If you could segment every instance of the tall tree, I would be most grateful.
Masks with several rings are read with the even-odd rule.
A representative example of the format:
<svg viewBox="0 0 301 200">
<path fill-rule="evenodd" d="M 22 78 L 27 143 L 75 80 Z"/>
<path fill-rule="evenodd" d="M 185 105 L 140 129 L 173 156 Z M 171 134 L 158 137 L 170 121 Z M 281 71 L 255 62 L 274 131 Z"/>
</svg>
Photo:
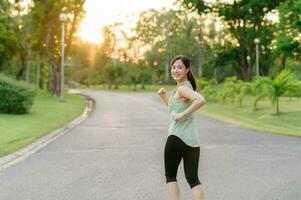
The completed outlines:
<svg viewBox="0 0 301 200">
<path fill-rule="evenodd" d="M 301 56 L 301 25 L 300 21 L 301 5 L 301 0 L 286 0 L 279 8 L 279 19 L 277 39 L 276 46 L 277 46 L 276 50 L 276 54 L 281 56 L 281 62 L 282 68 L 285 68 L 285 62 L 287 57 L 296 58 L 300 60 Z"/>
<path fill-rule="evenodd" d="M 206 39 L 205 27 L 201 20 L 197 20 L 199 17 L 189 15 L 181 10 L 176 11 L 174 10 L 152 10 L 142 12 L 136 26 L 135 31 L 137 40 L 140 41 L 142 48 L 146 49 L 144 56 L 148 66 L 153 69 L 153 82 L 158 81 L 163 81 L 166 69 L 166 64 L 169 65 L 170 59 L 176 55 L 181 54 L 187 55 L 192 58 L 194 68 L 197 69 L 201 60 L 204 55 L 203 49 L 205 49 L 207 40 Z M 169 42 L 165 41 L 168 39 Z M 168 31 L 168 37 L 167 36 Z"/>
<path fill-rule="evenodd" d="M 0 72 L 4 70 L 4 66 L 10 58 L 14 56 L 17 52 L 16 49 L 18 49 L 17 36 L 17 25 L 15 20 L 12 15 L 12 7 L 11 9 L 12 4 L 8 1 L 4 0 L 0 0 Z"/>
<path fill-rule="evenodd" d="M 229 1 L 225 2 L 226 1 L 217 0 L 214 4 L 204 0 L 194 1 L 196 0 L 177 0 L 189 10 L 197 11 L 200 14 L 212 12 L 213 13 L 217 13 L 220 18 L 224 21 L 226 30 L 228 30 L 231 35 L 235 40 L 233 41 L 234 45 L 237 44 L 239 52 L 239 59 L 241 72 L 245 80 L 251 80 L 252 65 L 247 62 L 247 56 L 251 55 L 252 62 L 254 62 L 254 43 L 253 41 L 255 37 L 259 37 L 261 41 L 261 46 L 263 46 L 263 51 L 265 52 L 270 48 L 266 47 L 271 43 L 272 37 L 272 30 L 268 27 L 273 25 L 266 20 L 266 14 L 279 6 L 280 3 L 284 1 L 284 0 L 275 1 L 271 0 L 255 0 L 251 1 L 245 0 L 234 0 L 230 2 Z"/>
<path fill-rule="evenodd" d="M 79 22 L 84 12 L 83 9 L 84 0 L 70 0 L 62 2 L 54 0 L 33 0 L 34 6 L 32 9 L 35 27 L 36 27 L 36 38 L 38 38 L 37 48 L 39 53 L 41 57 L 47 59 L 48 65 L 48 82 L 47 87 L 50 92 L 59 96 L 60 92 L 60 66 L 59 66 L 61 55 L 60 57 L 60 53 L 61 23 L 59 19 L 59 14 L 64 11 L 68 16 L 66 23 L 66 48 L 65 55 L 67 58 L 69 51 L 68 49 L 72 43 L 73 36 L 76 31 L 78 27 Z"/>
</svg>

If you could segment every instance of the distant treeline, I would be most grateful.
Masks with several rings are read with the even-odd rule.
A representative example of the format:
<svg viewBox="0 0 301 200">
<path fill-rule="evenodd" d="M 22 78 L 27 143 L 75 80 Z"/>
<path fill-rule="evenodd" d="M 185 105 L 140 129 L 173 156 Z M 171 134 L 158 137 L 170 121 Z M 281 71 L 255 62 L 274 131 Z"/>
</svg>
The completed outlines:
<svg viewBox="0 0 301 200">
<path fill-rule="evenodd" d="M 288 69 L 295 73 L 297 79 L 301 79 L 300 59 L 301 55 L 301 25 L 299 16 L 301 12 L 301 0 L 259 0 L 210 3 L 206 1 L 178 0 L 176 9 L 147 10 L 141 13 L 135 27 L 131 31 L 127 28 L 125 23 L 117 22 L 107 26 L 103 30 L 103 43 L 98 45 L 84 42 L 74 34 L 83 15 L 83 1 L 78 0 L 66 1 L 33 1 L 28 7 L 24 7 L 21 0 L 16 2 L 0 0 L 0 72 L 31 82 L 56 94 L 60 94 L 60 27 L 59 14 L 63 11 L 69 14 L 66 23 L 66 82 L 75 82 L 87 85 L 105 84 L 111 87 L 116 87 L 120 84 L 159 84 L 172 82 L 170 76 L 166 82 L 166 69 L 169 69 L 169 62 L 176 55 L 182 54 L 191 58 L 193 70 L 196 76 L 204 80 L 214 80 L 218 83 L 223 82 L 229 77 L 235 77 L 239 80 L 250 81 L 255 78 L 255 66 L 256 56 L 254 39 L 259 38 L 259 75 L 274 78 L 284 69 Z"/>
</svg>

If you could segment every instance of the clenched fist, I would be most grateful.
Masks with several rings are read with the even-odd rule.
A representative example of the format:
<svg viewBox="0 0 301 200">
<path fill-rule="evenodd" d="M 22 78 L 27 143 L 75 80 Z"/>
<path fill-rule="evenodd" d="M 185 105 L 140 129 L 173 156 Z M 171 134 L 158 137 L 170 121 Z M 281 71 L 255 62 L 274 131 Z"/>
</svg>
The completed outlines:
<svg viewBox="0 0 301 200">
<path fill-rule="evenodd" d="M 160 88 L 157 93 L 159 96 L 162 96 L 166 95 L 166 90 L 164 88 Z"/>
</svg>

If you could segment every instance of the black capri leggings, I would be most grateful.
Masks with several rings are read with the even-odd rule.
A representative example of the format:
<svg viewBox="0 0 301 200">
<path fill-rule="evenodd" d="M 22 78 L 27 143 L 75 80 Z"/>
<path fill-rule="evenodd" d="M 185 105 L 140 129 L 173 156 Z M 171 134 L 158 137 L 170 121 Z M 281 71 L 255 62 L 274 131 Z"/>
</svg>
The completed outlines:
<svg viewBox="0 0 301 200">
<path fill-rule="evenodd" d="M 174 135 L 169 135 L 167 139 L 164 154 L 165 171 L 166 183 L 174 181 L 177 181 L 176 176 L 177 178 L 177 170 L 182 158 L 183 158 L 184 166 L 185 177 L 191 188 L 200 184 L 202 184 L 201 183 L 198 178 L 198 166 L 200 150 L 200 147 L 191 147 L 187 145 L 178 137 Z"/>
</svg>

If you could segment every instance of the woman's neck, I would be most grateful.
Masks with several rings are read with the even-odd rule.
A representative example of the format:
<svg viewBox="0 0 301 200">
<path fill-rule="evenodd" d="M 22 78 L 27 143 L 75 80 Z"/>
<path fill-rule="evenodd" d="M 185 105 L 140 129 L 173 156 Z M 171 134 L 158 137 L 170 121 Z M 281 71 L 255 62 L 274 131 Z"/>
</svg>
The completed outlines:
<svg viewBox="0 0 301 200">
<path fill-rule="evenodd" d="M 184 80 L 177 81 L 177 87 L 181 86 L 181 85 L 189 80 L 185 79 L 182 79 Z"/>
</svg>

